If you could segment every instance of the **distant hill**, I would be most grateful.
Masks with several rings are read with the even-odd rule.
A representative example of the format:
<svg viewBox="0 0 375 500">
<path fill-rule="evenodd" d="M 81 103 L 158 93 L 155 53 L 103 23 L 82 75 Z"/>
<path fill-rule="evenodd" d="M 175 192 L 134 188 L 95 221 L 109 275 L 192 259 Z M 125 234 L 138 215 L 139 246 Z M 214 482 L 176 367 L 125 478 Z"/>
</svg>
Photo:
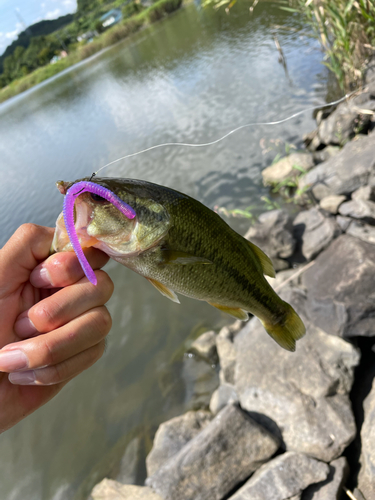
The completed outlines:
<svg viewBox="0 0 375 500">
<path fill-rule="evenodd" d="M 6 57 L 12 54 L 15 50 L 17 46 L 22 46 L 26 49 L 30 43 L 30 38 L 38 36 L 47 35 L 55 31 L 72 22 L 74 18 L 74 14 L 67 14 L 69 15 L 62 16 L 54 20 L 43 20 L 30 26 L 25 30 L 18 35 L 18 39 L 14 41 L 7 47 L 5 51 L 0 57 L 0 73 L 4 72 L 3 71 L 3 62 Z"/>
</svg>

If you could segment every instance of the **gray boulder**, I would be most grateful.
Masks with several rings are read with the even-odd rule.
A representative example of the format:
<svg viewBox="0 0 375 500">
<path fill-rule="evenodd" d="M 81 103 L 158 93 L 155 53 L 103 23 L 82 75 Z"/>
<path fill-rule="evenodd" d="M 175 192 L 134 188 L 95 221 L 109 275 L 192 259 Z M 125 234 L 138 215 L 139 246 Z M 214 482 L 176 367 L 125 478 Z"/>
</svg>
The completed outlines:
<svg viewBox="0 0 375 500">
<path fill-rule="evenodd" d="M 373 172 L 375 163 L 375 138 L 373 133 L 368 136 L 362 136 L 357 140 L 349 142 L 336 156 L 320 164 L 300 179 L 299 184 L 299 188 L 304 189 L 311 188 L 313 194 L 317 200 L 333 194 L 340 195 L 349 195 L 358 188 L 367 184 Z"/>
<path fill-rule="evenodd" d="M 103 479 L 100 483 L 95 486 L 91 493 L 90 500 L 164 500 L 151 489 L 147 487 L 130 485 L 124 485 L 113 480 L 109 479 Z"/>
<path fill-rule="evenodd" d="M 216 333 L 213 331 L 207 331 L 198 337 L 191 345 L 188 352 L 192 352 L 211 364 L 215 364 L 218 362 L 218 358 L 216 344 Z"/>
<path fill-rule="evenodd" d="M 220 366 L 219 378 L 221 383 L 234 384 L 234 370 L 236 357 L 236 353 L 233 341 L 235 336 L 238 332 L 242 325 L 242 322 L 238 321 L 229 326 L 223 327 L 216 338 L 217 351 L 219 356 Z"/>
<path fill-rule="evenodd" d="M 301 173 L 301 171 L 309 171 L 314 165 L 314 161 L 313 156 L 309 153 L 292 153 L 266 168 L 262 171 L 263 183 L 266 185 L 276 185 L 289 178 L 297 178 Z"/>
<path fill-rule="evenodd" d="M 352 219 L 348 217 L 344 217 L 344 216 L 339 215 L 336 217 L 336 221 L 342 232 L 346 232 L 348 229 L 352 221 Z"/>
<path fill-rule="evenodd" d="M 141 454 L 140 450 L 141 446 L 141 440 L 138 436 L 133 438 L 127 446 L 121 460 L 119 465 L 119 469 L 115 478 L 119 482 L 125 484 L 136 484 L 137 480 L 138 471 L 140 467 L 141 458 Z M 142 469 L 143 467 L 143 457 L 142 459 Z"/>
<path fill-rule="evenodd" d="M 321 142 L 318 133 L 318 129 L 316 129 L 308 133 L 303 135 L 303 140 L 306 147 L 309 151 L 314 152 L 321 146 Z"/>
<path fill-rule="evenodd" d="M 235 387 L 231 384 L 227 384 L 225 383 L 220 385 L 218 389 L 216 389 L 211 398 L 210 405 L 210 409 L 211 413 L 215 415 L 223 408 L 228 404 L 238 402 L 238 396 L 236 392 Z"/>
<path fill-rule="evenodd" d="M 303 453 L 327 462 L 339 457 L 355 436 L 356 428 L 348 395 L 352 385 L 354 367 L 359 363 L 359 354 L 352 345 L 339 338 L 330 335 L 308 323 L 306 336 L 298 341 L 296 351 L 292 353 L 282 349 L 267 335 L 258 319 L 254 318 L 239 332 L 234 341 L 237 353 L 235 379 L 235 384 L 241 406 L 257 421 L 283 440 L 286 449 Z M 292 301 L 293 306 L 304 317 L 301 307 Z"/>
<path fill-rule="evenodd" d="M 268 460 L 277 450 L 279 446 L 278 440 L 235 405 L 228 405 L 194 438 L 190 441 L 175 455 L 169 460 L 152 476 L 146 480 L 146 485 L 150 486 L 166 500 L 220 500 L 237 485 L 249 477 L 260 465 Z"/>
<path fill-rule="evenodd" d="M 361 114 L 360 110 L 356 106 L 349 103 L 343 102 L 329 115 L 327 119 L 321 121 L 318 127 L 318 135 L 322 144 L 329 145 L 344 145 L 349 140 L 353 138 L 358 131 L 362 132 L 367 131 L 371 119 L 370 115 Z"/>
<path fill-rule="evenodd" d="M 299 494 L 306 488 L 313 483 L 321 482 L 326 478 L 329 472 L 329 466 L 326 464 L 300 453 L 291 452 L 287 452 L 270 461 L 259 469 L 253 475 L 229 500 L 286 500 Z M 325 499 L 333 500 L 330 496 Z"/>
<path fill-rule="evenodd" d="M 364 402 L 364 420 L 361 431 L 362 444 L 360 461 L 361 467 L 358 478 L 358 487 L 366 500 L 371 500 L 375 499 L 375 378 L 371 390 Z"/>
<path fill-rule="evenodd" d="M 327 333 L 344 337 L 363 336 L 375 336 L 375 292 L 374 288 L 375 278 L 375 246 L 346 234 L 339 237 L 323 252 L 317 257 L 315 265 L 304 273 L 302 277 L 302 284 L 307 288 L 307 312 L 310 319 L 318 327 L 324 329 Z"/>
<path fill-rule="evenodd" d="M 362 220 L 370 223 L 371 224 L 375 224 L 375 203 L 371 201 L 367 201 L 362 199 L 354 199 L 340 205 L 339 209 L 339 213 L 344 216 L 348 216 L 353 218 Z"/>
<path fill-rule="evenodd" d="M 289 264 L 283 259 L 287 259 L 293 254 L 295 246 L 295 241 L 292 234 L 292 221 L 289 215 L 285 212 L 281 210 L 273 210 L 259 215 L 259 222 L 249 229 L 245 236 L 249 240 L 261 248 L 271 259 L 276 271 L 288 268 Z"/>
<path fill-rule="evenodd" d="M 181 450 L 181 448 L 207 426 L 213 417 L 211 413 L 206 411 L 190 411 L 183 415 L 174 418 L 161 424 L 158 429 L 155 436 L 152 449 L 146 459 L 146 464 L 148 476 L 152 475 L 167 461 Z"/>
<path fill-rule="evenodd" d="M 361 187 L 352 193 L 352 199 L 355 200 L 359 199 L 360 200 L 371 201 L 375 201 L 375 186 L 372 186 L 369 185 Z M 374 102 L 375 104 L 375 99 Z"/>
<path fill-rule="evenodd" d="M 343 489 L 349 473 L 348 463 L 345 457 L 341 457 L 329 463 L 329 474 L 325 481 L 310 486 L 302 493 L 302 500 L 339 500 L 343 498 Z"/>
<path fill-rule="evenodd" d="M 299 213 L 293 222 L 293 234 L 298 243 L 298 246 L 306 260 L 311 260 L 329 245 L 333 239 L 339 235 L 341 231 L 334 218 L 332 217 L 325 217 L 316 207 Z"/>
<path fill-rule="evenodd" d="M 352 221 L 346 230 L 348 234 L 363 241 L 371 244 L 375 244 L 375 227 L 358 221 Z"/>
<path fill-rule="evenodd" d="M 321 150 L 315 151 L 313 155 L 315 163 L 321 163 L 328 160 L 334 156 L 335 156 L 340 152 L 340 148 L 337 146 L 328 146 Z"/>
<path fill-rule="evenodd" d="M 346 196 L 342 195 L 331 195 L 333 196 L 328 196 L 320 200 L 320 204 L 319 204 L 322 209 L 332 214 L 337 214 L 339 206 L 346 200 Z"/>
</svg>

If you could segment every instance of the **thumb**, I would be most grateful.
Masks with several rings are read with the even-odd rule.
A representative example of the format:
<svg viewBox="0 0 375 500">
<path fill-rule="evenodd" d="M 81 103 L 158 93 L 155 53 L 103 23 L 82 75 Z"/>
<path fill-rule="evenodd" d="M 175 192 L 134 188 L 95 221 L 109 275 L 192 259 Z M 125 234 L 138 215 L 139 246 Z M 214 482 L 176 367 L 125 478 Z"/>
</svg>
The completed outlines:
<svg viewBox="0 0 375 500">
<path fill-rule="evenodd" d="M 50 248 L 52 242 L 54 230 L 51 228 L 40 226 L 33 224 L 23 224 L 17 230 L 0 251 L 0 295 L 6 295 L 13 292 L 22 284 L 28 281 L 31 272 L 40 262 L 48 257 Z"/>
</svg>

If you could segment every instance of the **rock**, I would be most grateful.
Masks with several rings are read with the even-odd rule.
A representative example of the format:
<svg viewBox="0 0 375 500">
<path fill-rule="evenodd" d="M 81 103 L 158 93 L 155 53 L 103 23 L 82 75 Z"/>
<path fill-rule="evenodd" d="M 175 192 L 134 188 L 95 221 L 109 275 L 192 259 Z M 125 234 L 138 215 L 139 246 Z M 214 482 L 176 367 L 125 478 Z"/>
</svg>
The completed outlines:
<svg viewBox="0 0 375 500">
<path fill-rule="evenodd" d="M 199 357 L 187 353 L 182 360 L 182 366 L 178 363 L 173 362 L 174 366 L 173 370 L 169 370 L 170 383 L 172 383 L 173 391 L 177 391 L 179 385 L 184 394 L 186 411 L 191 410 L 205 409 L 208 407 L 212 393 L 218 387 L 220 382 L 216 367 L 208 363 Z M 176 378 L 176 369 L 178 366 L 180 376 Z"/>
<path fill-rule="evenodd" d="M 295 241 L 292 235 L 292 220 L 288 214 L 281 210 L 273 210 L 264 213 L 259 216 L 259 222 L 249 229 L 245 236 L 249 240 L 261 248 L 271 259 L 274 265 L 276 271 L 289 267 L 288 263 L 281 259 L 287 259 L 293 254 L 295 246 Z"/>
<path fill-rule="evenodd" d="M 266 461 L 277 451 L 279 444 L 278 440 L 252 419 L 236 405 L 228 405 L 194 438 L 190 441 L 152 476 L 146 480 L 146 485 L 150 486 L 166 500 L 220 500 L 237 485 L 249 477 L 253 471 Z"/>
<path fill-rule="evenodd" d="M 375 100 L 375 59 L 373 56 L 372 58 L 366 66 L 365 73 L 365 83 L 369 85 L 368 86 L 370 89 L 372 86 L 373 90 L 372 96 Z"/>
<path fill-rule="evenodd" d="M 216 342 L 220 365 L 220 371 L 219 375 L 221 384 L 222 383 L 234 384 L 234 371 L 236 355 L 233 340 L 235 336 L 238 332 L 242 323 L 239 321 L 230 326 L 223 327 L 216 338 Z"/>
<path fill-rule="evenodd" d="M 368 184 L 368 180 L 374 169 L 375 161 L 375 147 L 374 134 L 367 136 L 362 136 L 357 140 L 348 143 L 344 147 L 336 156 L 320 164 L 311 170 L 299 180 L 299 189 L 305 189 L 311 187 L 312 192 L 316 199 L 320 200 L 325 197 L 333 194 L 340 195 L 349 195 L 354 191 L 360 187 Z"/>
<path fill-rule="evenodd" d="M 209 424 L 213 417 L 210 412 L 204 411 L 190 411 L 185 414 L 174 418 L 161 424 L 156 432 L 152 448 L 146 459 L 146 465 L 148 477 L 152 475 L 172 457 L 178 453 L 183 447 Z"/>
<path fill-rule="evenodd" d="M 320 202 L 320 207 L 328 212 L 332 214 L 337 214 L 339 206 L 346 200 L 346 196 L 342 195 L 334 195 L 323 198 Z"/>
<path fill-rule="evenodd" d="M 291 286 L 295 285 L 299 283 L 299 279 L 298 270 L 305 266 L 296 266 L 296 267 L 278 272 L 274 278 L 266 276 L 265 277 L 272 288 L 276 291 L 278 290 L 280 286 Z M 295 276 L 297 277 L 294 279 L 290 279 Z"/>
<path fill-rule="evenodd" d="M 307 134 L 303 135 L 303 141 L 305 145 L 308 150 L 313 152 L 317 150 L 321 145 L 320 139 L 318 133 L 318 129 L 315 129 L 315 130 Z"/>
<path fill-rule="evenodd" d="M 154 492 L 151 488 L 140 486 L 128 485 L 124 485 L 110 479 L 103 479 L 100 483 L 96 485 L 92 491 L 91 496 L 92 500 L 162 500 L 164 499 Z"/>
<path fill-rule="evenodd" d="M 336 217 L 336 221 L 342 232 L 346 232 L 352 222 L 352 219 L 348 217 L 344 217 L 344 216 L 339 215 Z"/>
<path fill-rule="evenodd" d="M 217 364 L 218 360 L 217 350 L 216 345 L 216 333 L 213 331 L 208 331 L 199 336 L 192 344 L 189 349 L 189 351 L 197 355 L 211 364 Z"/>
<path fill-rule="evenodd" d="M 329 472 L 328 465 L 305 455 L 300 453 L 290 452 L 286 452 L 272 460 L 258 469 L 254 474 L 229 500 L 285 500 L 300 494 L 305 488 L 311 484 L 323 481 L 327 476 Z M 330 496 L 324 500 L 334 500 Z"/>
<path fill-rule="evenodd" d="M 358 478 L 358 487 L 366 500 L 371 500 L 375 499 L 375 427 L 375 378 L 371 390 L 364 402 L 364 420 L 361 431 L 362 444 L 360 461 L 361 466 Z"/>
<path fill-rule="evenodd" d="M 315 118 L 317 125 L 320 125 L 321 121 L 327 119 L 330 114 L 334 111 L 334 108 L 330 108 L 324 107 L 326 108 L 320 109 L 315 112 L 313 110 L 313 117 L 316 112 Z"/>
<path fill-rule="evenodd" d="M 340 229 L 334 219 L 325 217 L 316 207 L 299 213 L 293 222 L 293 235 L 299 243 L 299 246 L 302 253 L 306 260 L 311 260 L 330 244 L 332 240 L 340 234 Z"/>
<path fill-rule="evenodd" d="M 141 442 L 139 437 L 134 437 L 127 446 L 119 466 L 119 470 L 117 474 L 115 480 L 123 484 L 136 484 L 137 478 L 137 474 L 139 466 L 140 460 L 140 450 Z M 142 461 L 143 464 L 143 458 Z"/>
<path fill-rule="evenodd" d="M 238 396 L 233 385 L 223 383 L 225 384 L 220 385 L 218 389 L 214 392 L 211 398 L 210 405 L 209 407 L 212 414 L 216 415 L 222 408 L 228 404 L 238 402 Z"/>
<path fill-rule="evenodd" d="M 363 241 L 367 242 L 371 244 L 375 244 L 375 227 L 367 224 L 356 221 L 352 221 L 350 225 L 347 230 L 347 234 L 348 234 Z"/>
<path fill-rule="evenodd" d="M 353 492 L 355 499 L 356 500 L 366 500 L 358 488 L 355 488 Z M 369 500 L 373 500 L 371 499 L 366 499 Z"/>
<path fill-rule="evenodd" d="M 375 312 L 375 293 L 374 289 L 375 277 L 375 246 L 346 234 L 340 236 L 322 253 L 317 257 L 315 265 L 304 273 L 302 277 L 302 283 L 307 289 L 307 314 L 317 327 L 324 329 L 327 333 L 343 337 L 364 336 L 375 336 L 375 330 L 374 318 Z"/>
<path fill-rule="evenodd" d="M 263 181 L 265 185 L 275 185 L 289 178 L 297 178 L 301 173 L 301 171 L 309 171 L 314 165 L 314 161 L 312 155 L 308 153 L 292 153 L 266 168 L 262 172 Z"/>
<path fill-rule="evenodd" d="M 373 186 L 368 185 L 366 186 L 361 187 L 352 193 L 352 199 L 355 200 L 375 201 L 375 187 Z M 375 104 L 375 99 L 374 102 Z"/>
<path fill-rule="evenodd" d="M 321 163 L 335 156 L 340 152 L 340 148 L 337 146 L 328 146 L 321 150 L 319 150 L 314 152 L 313 157 L 316 164 Z"/>
<path fill-rule="evenodd" d="M 341 215 L 348 216 L 368 222 L 375 225 L 375 203 L 371 201 L 367 201 L 360 199 L 355 199 L 344 203 L 339 207 L 339 212 Z"/>
<path fill-rule="evenodd" d="M 335 460 L 330 463 L 329 472 L 328 476 L 325 481 L 310 486 L 302 493 L 302 500 L 340 500 L 343 496 L 343 491 L 349 471 L 347 461 L 345 457 L 340 457 L 339 459 Z"/>
<path fill-rule="evenodd" d="M 318 127 L 318 135 L 322 144 L 329 145 L 344 145 L 349 140 L 353 138 L 358 131 L 364 132 L 368 130 L 369 124 L 371 119 L 370 115 L 362 115 L 357 107 L 345 102 L 343 102 L 330 114 L 328 118 L 320 123 Z"/>
<path fill-rule="evenodd" d="M 298 341 L 296 351 L 292 353 L 282 349 L 267 335 L 258 319 L 254 318 L 239 332 L 234 341 L 237 353 L 235 384 L 241 406 L 257 421 L 271 432 L 282 439 L 286 449 L 303 453 L 324 461 L 329 462 L 340 456 L 345 448 L 354 438 L 356 431 L 355 424 L 348 395 L 352 385 L 354 367 L 359 363 L 359 353 L 350 343 L 328 334 L 308 323 L 306 336 Z M 301 316 L 301 307 L 293 301 L 292 304 Z"/>
</svg>

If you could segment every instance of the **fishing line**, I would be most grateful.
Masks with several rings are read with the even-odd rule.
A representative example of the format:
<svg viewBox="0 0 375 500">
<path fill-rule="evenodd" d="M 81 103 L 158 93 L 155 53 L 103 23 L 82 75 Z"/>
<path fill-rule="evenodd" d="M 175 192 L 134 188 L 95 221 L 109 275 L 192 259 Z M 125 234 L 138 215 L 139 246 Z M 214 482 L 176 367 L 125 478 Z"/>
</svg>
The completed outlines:
<svg viewBox="0 0 375 500">
<path fill-rule="evenodd" d="M 97 171 L 92 173 L 90 181 L 102 170 L 120 161 L 137 156 L 152 150 L 164 147 L 173 146 L 197 148 L 212 146 L 222 141 L 231 135 L 245 128 L 256 126 L 272 126 L 284 123 L 304 113 L 321 109 L 339 104 L 359 91 L 361 89 L 357 89 L 332 102 L 322 105 L 313 106 L 297 112 L 283 119 L 269 122 L 254 122 L 242 125 L 232 130 L 216 140 L 206 143 L 180 143 L 174 142 L 155 145 L 137 152 L 129 154 L 112 161 L 98 169 Z"/>
</svg>

